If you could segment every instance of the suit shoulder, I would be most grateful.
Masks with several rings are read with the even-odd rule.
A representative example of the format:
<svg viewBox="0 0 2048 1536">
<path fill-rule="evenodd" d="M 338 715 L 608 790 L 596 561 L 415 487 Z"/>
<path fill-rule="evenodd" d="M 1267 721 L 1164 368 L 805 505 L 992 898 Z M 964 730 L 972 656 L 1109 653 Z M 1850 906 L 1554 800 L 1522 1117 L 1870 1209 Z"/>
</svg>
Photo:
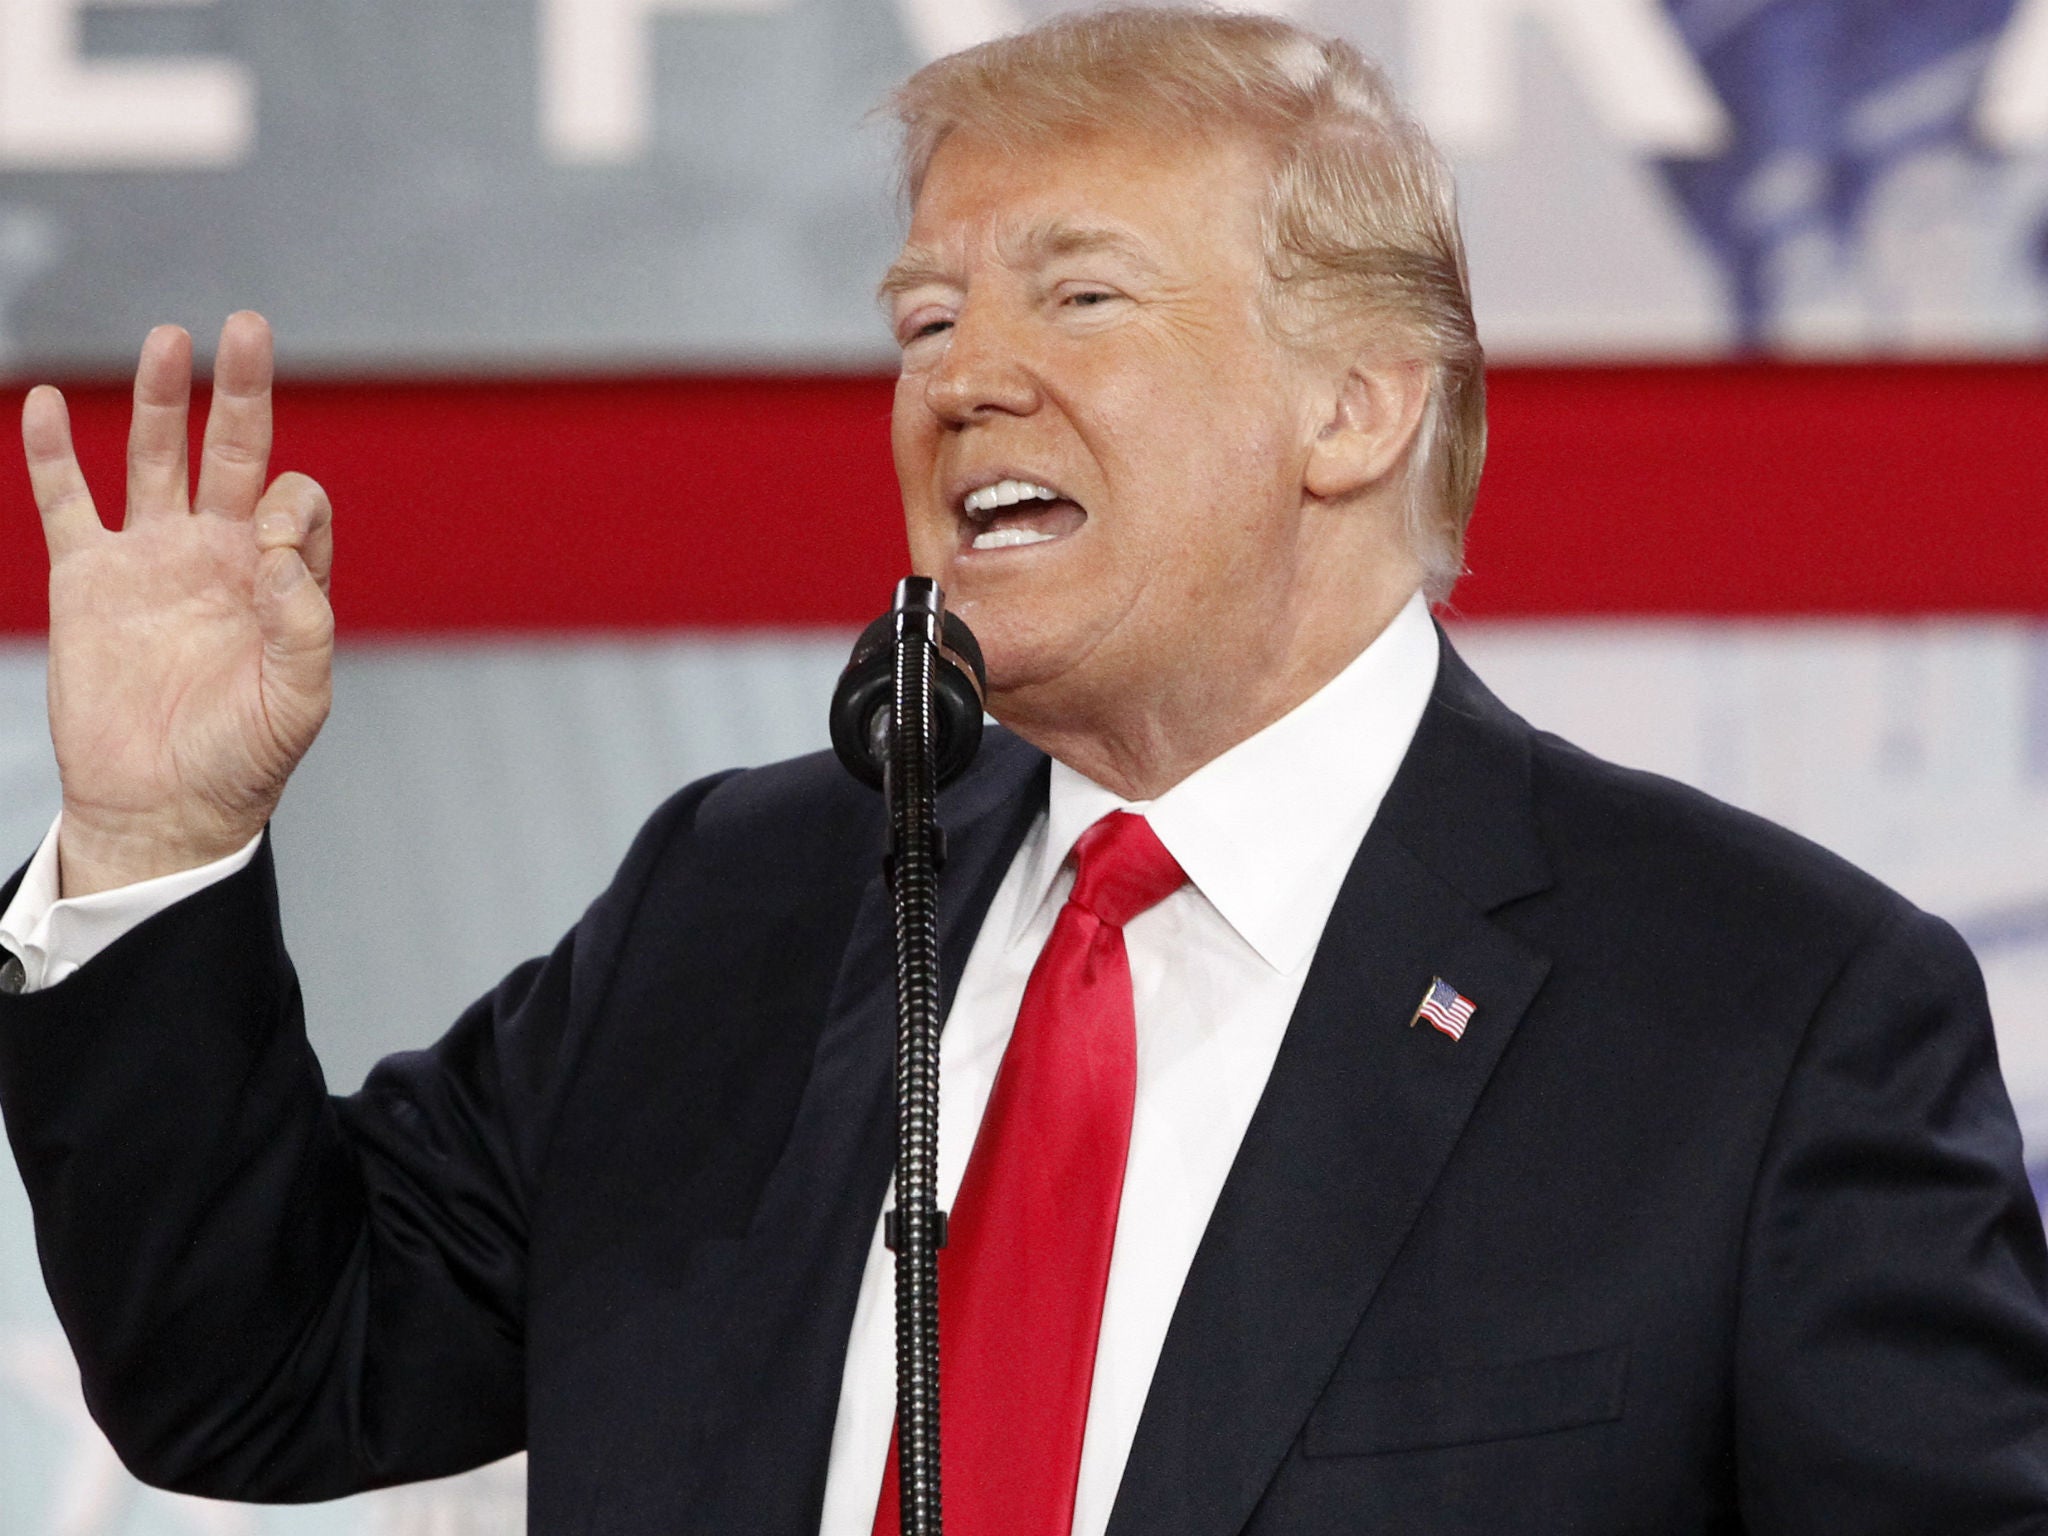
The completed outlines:
<svg viewBox="0 0 2048 1536">
<path fill-rule="evenodd" d="M 864 879 L 880 854 L 887 827 L 887 809 L 882 795 L 853 779 L 831 751 L 820 751 L 755 767 L 729 770 L 701 779 L 677 791 L 654 812 L 639 836 L 649 857 L 674 856 L 686 846 L 706 856 L 738 855 L 787 869 L 792 862 L 832 862 L 849 854 L 861 855 Z M 941 821 L 952 807 L 1010 789 L 1029 773 L 1039 754 L 1007 732 L 991 726 L 968 773 L 941 795 Z"/>
<path fill-rule="evenodd" d="M 830 753 L 815 753 L 758 767 L 728 769 L 697 780 L 675 791 L 652 812 L 637 834 L 619 873 L 619 884 L 639 888 L 672 882 L 733 881 L 746 888 L 762 877 L 779 880 L 828 865 L 846 866 L 855 849 L 878 855 L 887 824 L 879 796 L 852 781 Z"/>
<path fill-rule="evenodd" d="M 1672 779 L 1605 761 L 1552 734 L 1532 732 L 1532 779 L 1544 842 L 1560 874 L 1603 891 L 1647 930 L 1659 923 L 1688 924 L 1727 938 L 1748 937 L 1760 951 L 1844 955 L 1873 930 L 1923 915 L 1879 880 L 1800 834 Z"/>
</svg>

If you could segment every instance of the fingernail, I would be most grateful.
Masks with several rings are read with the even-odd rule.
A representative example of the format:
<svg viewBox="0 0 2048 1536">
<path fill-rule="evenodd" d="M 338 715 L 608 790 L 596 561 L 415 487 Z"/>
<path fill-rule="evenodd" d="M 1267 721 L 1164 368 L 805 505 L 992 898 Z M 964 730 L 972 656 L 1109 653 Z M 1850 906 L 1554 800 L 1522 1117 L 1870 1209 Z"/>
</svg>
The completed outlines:
<svg viewBox="0 0 2048 1536">
<path fill-rule="evenodd" d="M 277 596 L 287 594 L 308 577 L 307 567 L 296 551 L 287 550 L 282 558 L 274 563 L 268 579 L 271 592 Z"/>
<path fill-rule="evenodd" d="M 288 512 L 275 510 L 260 517 L 255 524 L 255 533 L 260 543 L 275 541 L 289 544 L 295 541 L 297 530 L 297 520 Z"/>
</svg>

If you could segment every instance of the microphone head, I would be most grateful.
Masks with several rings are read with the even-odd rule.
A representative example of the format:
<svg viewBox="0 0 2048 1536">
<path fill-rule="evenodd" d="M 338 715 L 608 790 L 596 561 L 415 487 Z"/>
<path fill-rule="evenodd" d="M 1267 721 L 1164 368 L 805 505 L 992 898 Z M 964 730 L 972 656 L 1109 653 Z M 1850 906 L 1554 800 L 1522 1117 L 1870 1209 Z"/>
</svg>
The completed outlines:
<svg viewBox="0 0 2048 1536">
<path fill-rule="evenodd" d="M 893 710 L 895 641 L 900 617 L 912 595 L 905 591 L 917 577 L 900 586 L 896 605 L 861 631 L 836 687 L 830 712 L 831 739 L 836 753 L 852 775 L 874 788 L 882 789 L 889 748 L 888 728 Z M 981 741 L 986 680 L 985 664 L 977 640 L 959 616 L 941 609 L 934 681 L 935 756 L 938 787 L 950 784 L 970 763 Z M 930 588 L 932 601 L 940 601 L 936 587 Z"/>
<path fill-rule="evenodd" d="M 968 626 L 949 610 L 943 613 L 934 691 L 937 736 L 936 767 L 938 787 L 949 785 L 968 768 L 980 745 L 985 711 L 986 671 L 981 649 Z"/>
</svg>

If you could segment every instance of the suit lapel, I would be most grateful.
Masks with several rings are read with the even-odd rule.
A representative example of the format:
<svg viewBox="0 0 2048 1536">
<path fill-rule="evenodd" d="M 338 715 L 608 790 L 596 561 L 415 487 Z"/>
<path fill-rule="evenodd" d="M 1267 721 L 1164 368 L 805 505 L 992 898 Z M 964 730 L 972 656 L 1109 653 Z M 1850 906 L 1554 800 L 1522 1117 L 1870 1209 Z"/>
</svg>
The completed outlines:
<svg viewBox="0 0 2048 1536">
<path fill-rule="evenodd" d="M 1159 1360 L 1109 1527 L 1111 1536 L 1227 1536 L 1240 1530 L 1290 1447 L 1443 1169 L 1494 1068 L 1547 971 L 1547 961 L 1490 920 L 1487 912 L 1548 882 L 1530 805 L 1527 729 L 1486 692 L 1445 644 L 1437 688 L 1409 753 L 1340 892 L 1270 1078 L 1191 1268 Z M 1429 985 L 1439 975 L 1478 1006 L 1461 1040 L 1410 1021 Z"/>
<path fill-rule="evenodd" d="M 818 1529 L 830 1444 L 854 1307 L 873 1229 L 894 1163 L 893 1064 L 896 1007 L 892 904 L 878 872 L 863 897 L 795 1122 L 744 1245 L 735 1295 L 743 1298 L 726 1350 L 735 1403 L 724 1434 L 707 1448 L 688 1528 L 707 1531 Z M 941 881 L 942 1007 L 949 1003 L 985 910 L 1045 796 L 1045 759 L 1004 732 L 992 732 L 973 771 L 940 800 L 950 853 Z"/>
</svg>

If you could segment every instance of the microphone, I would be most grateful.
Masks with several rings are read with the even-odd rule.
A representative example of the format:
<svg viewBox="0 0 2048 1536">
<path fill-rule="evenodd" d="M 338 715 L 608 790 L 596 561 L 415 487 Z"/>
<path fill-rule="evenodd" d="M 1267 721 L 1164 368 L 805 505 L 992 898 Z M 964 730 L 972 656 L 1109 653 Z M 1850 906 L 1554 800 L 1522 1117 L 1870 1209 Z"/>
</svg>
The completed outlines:
<svg viewBox="0 0 2048 1536">
<path fill-rule="evenodd" d="M 891 610 L 870 623 L 858 637 L 834 692 L 829 719 L 833 748 L 850 773 L 874 789 L 883 788 L 893 718 L 894 662 L 897 639 L 906 629 L 921 634 L 937 653 L 932 679 L 937 787 L 951 783 L 970 764 L 981 740 L 986 682 L 985 664 L 978 644 L 965 622 L 944 607 L 942 591 L 930 578 L 911 576 L 900 581 Z"/>
<path fill-rule="evenodd" d="M 943 858 L 943 834 L 936 817 L 937 790 L 963 772 L 980 743 L 986 676 L 980 649 L 964 622 L 945 610 L 941 589 L 929 578 L 910 576 L 899 582 L 891 610 L 862 631 L 834 693 L 828 720 L 835 751 L 853 776 L 885 793 L 891 841 L 881 864 L 893 901 L 897 992 L 896 1083 L 897 1136 L 896 1207 L 885 1216 L 885 1240 L 896 1256 L 897 1416 L 900 1478 L 899 1527 L 904 1536 L 934 1536 L 942 1529 L 938 1256 L 946 1241 L 946 1214 L 938 1205 L 940 953 L 938 877 Z"/>
</svg>

